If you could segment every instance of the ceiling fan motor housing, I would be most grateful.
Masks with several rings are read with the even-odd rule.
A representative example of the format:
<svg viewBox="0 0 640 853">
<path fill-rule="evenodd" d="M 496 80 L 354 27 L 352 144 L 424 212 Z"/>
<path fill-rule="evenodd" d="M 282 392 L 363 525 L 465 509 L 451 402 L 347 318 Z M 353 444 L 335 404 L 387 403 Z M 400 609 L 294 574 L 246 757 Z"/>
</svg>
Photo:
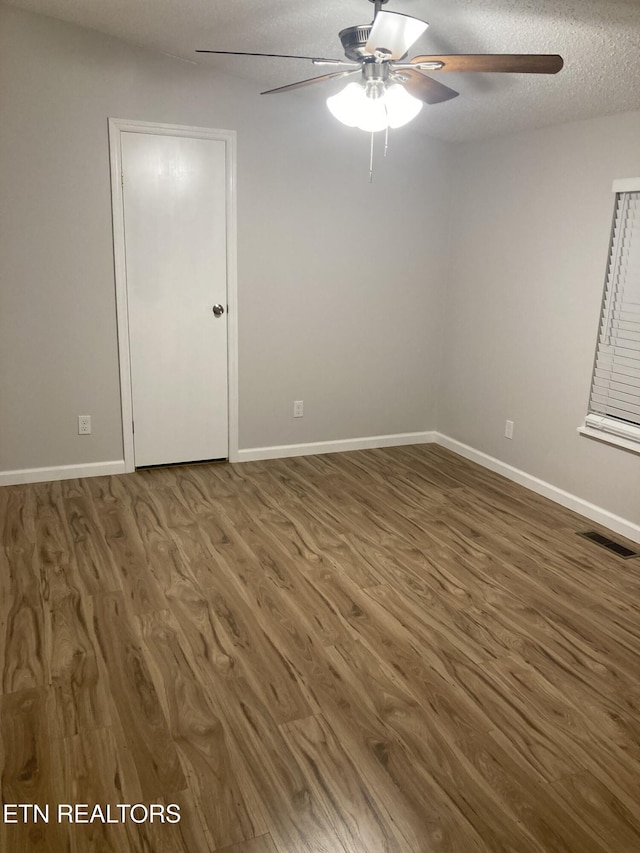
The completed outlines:
<svg viewBox="0 0 640 853">
<path fill-rule="evenodd" d="M 368 41 L 371 31 L 372 25 L 358 25 L 346 28 L 340 31 L 339 36 L 347 58 L 354 61 L 360 61 L 365 55 L 365 47 Z"/>
</svg>

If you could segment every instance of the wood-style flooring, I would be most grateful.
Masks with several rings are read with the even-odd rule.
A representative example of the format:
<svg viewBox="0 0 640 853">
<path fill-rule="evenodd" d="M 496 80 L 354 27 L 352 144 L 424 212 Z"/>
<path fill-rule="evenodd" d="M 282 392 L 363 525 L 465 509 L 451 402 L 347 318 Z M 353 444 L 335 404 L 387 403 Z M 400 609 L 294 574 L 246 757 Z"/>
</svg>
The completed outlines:
<svg viewBox="0 0 640 853">
<path fill-rule="evenodd" d="M 260 462 L 164 468 L 129 475 L 0 488 L 0 663 L 0 756 L 3 803 L 50 805 L 50 821 L 0 823 L 1 852 L 270 853 L 629 853 L 640 850 L 640 559 L 623 560 L 575 534 L 594 524 L 435 445 Z M 58 823 L 57 804 L 178 804 L 181 822 Z"/>
</svg>

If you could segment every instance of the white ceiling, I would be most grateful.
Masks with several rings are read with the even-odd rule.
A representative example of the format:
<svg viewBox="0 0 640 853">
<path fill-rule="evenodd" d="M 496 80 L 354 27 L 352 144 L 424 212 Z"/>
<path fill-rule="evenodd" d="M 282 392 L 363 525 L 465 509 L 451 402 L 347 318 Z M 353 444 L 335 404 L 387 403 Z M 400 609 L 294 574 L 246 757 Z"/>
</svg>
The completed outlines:
<svg viewBox="0 0 640 853">
<path fill-rule="evenodd" d="M 640 109 L 640 0 L 392 0 L 383 8 L 427 20 L 431 26 L 410 53 L 559 53 L 565 58 L 565 68 L 556 76 L 493 74 L 445 74 L 438 78 L 461 93 L 459 98 L 443 104 L 425 107 L 413 127 L 441 139 L 459 140 L 483 137 L 611 113 Z M 194 52 L 196 48 L 299 54 L 340 58 L 344 55 L 337 34 L 343 27 L 371 22 L 374 7 L 366 0 L 147 0 L 10 0 L 10 5 L 45 14 L 255 81 L 257 91 L 314 76 L 324 71 L 300 60 L 198 56 Z M 303 99 L 322 107 L 322 100 L 345 83 L 331 82 L 267 97 Z"/>
</svg>

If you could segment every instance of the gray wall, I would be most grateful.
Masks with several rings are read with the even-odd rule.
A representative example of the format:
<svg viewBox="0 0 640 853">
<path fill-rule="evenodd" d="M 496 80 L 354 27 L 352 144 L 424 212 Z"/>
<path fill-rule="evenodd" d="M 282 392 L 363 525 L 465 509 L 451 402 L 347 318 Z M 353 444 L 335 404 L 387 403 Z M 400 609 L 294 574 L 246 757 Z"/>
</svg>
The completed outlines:
<svg viewBox="0 0 640 853">
<path fill-rule="evenodd" d="M 240 448 L 434 429 L 439 351 L 440 288 L 446 266 L 448 152 L 443 144 L 406 132 L 393 136 L 388 159 L 379 163 L 373 186 L 367 183 L 368 137 L 331 121 L 322 98 L 294 95 L 260 99 L 257 85 L 147 51 L 54 20 L 0 6 L 0 471 L 122 459 L 107 135 L 107 116 L 231 129 L 238 132 L 238 216 L 240 415 Z M 77 414 L 93 415 L 93 436 L 77 437 Z M 292 400 L 305 400 L 305 418 L 292 419 Z"/>
<path fill-rule="evenodd" d="M 445 320 L 446 339 L 442 373 L 438 427 L 441 432 L 636 523 L 640 523 L 640 456 L 577 434 L 586 414 L 606 265 L 614 198 L 611 188 L 613 179 L 640 175 L 640 113 L 632 113 L 459 146 L 456 152 L 452 230 L 455 250 L 452 254 Z M 513 441 L 503 438 L 506 418 L 516 421 Z"/>
</svg>

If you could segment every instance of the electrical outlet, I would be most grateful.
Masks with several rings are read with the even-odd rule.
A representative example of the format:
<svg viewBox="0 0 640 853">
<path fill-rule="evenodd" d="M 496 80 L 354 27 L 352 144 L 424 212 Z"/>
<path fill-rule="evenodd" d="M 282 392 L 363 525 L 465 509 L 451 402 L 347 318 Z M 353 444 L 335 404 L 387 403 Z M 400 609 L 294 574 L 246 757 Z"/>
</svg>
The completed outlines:
<svg viewBox="0 0 640 853">
<path fill-rule="evenodd" d="M 78 415 L 78 435 L 87 435 L 92 433 L 91 419 L 91 415 Z"/>
<path fill-rule="evenodd" d="M 505 426 L 505 430 L 504 434 L 507 439 L 513 439 L 514 429 L 514 421 L 506 420 Z"/>
<path fill-rule="evenodd" d="M 304 413 L 303 406 L 303 400 L 298 400 L 293 403 L 293 418 L 299 418 L 303 417 Z"/>
</svg>

